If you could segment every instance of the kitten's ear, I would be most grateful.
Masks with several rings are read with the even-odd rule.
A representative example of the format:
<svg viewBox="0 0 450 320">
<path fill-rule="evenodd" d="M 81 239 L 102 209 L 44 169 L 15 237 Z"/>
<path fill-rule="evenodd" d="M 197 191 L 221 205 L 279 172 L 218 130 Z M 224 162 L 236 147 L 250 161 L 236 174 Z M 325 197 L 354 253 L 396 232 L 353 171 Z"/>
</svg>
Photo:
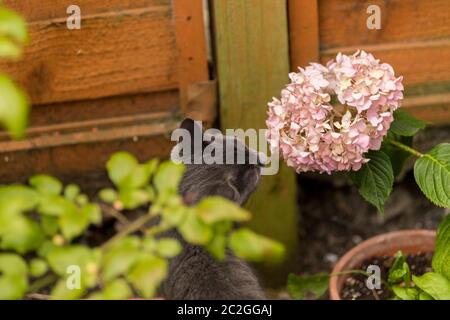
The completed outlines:
<svg viewBox="0 0 450 320">
<path fill-rule="evenodd" d="M 180 125 L 180 128 L 187 130 L 192 136 L 194 133 L 195 132 L 202 132 L 201 127 L 193 120 L 189 118 L 185 118 Z"/>
</svg>

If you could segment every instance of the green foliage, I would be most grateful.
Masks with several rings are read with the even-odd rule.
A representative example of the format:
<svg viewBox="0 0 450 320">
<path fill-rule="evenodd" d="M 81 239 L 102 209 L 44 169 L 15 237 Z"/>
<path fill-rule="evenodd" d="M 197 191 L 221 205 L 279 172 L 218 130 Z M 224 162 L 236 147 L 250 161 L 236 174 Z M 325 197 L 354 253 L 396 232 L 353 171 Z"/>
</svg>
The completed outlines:
<svg viewBox="0 0 450 320">
<path fill-rule="evenodd" d="M 233 223 L 250 220 L 250 213 L 230 201 L 217 197 L 205 198 L 196 205 L 187 207 L 177 190 L 185 168 L 181 165 L 165 162 L 161 164 L 155 160 L 141 164 L 130 154 L 121 152 L 112 156 L 107 165 L 108 174 L 116 188 L 102 189 L 98 195 L 115 212 L 114 216 L 127 220 L 127 211 L 138 207 L 147 208 L 146 214 L 133 221 L 129 221 L 119 232 L 98 247 L 89 247 L 85 241 L 79 241 L 90 226 L 102 224 L 102 212 L 99 205 L 90 201 L 77 185 L 71 184 L 65 186 L 56 178 L 42 174 L 31 177 L 28 185 L 0 186 L 0 248 L 19 253 L 8 256 L 0 253 L 7 267 L 15 263 L 19 266 L 16 271 L 0 270 L 0 290 L 4 298 L 20 299 L 29 291 L 33 293 L 47 287 L 51 290 L 51 299 L 125 299 L 131 297 L 135 291 L 144 298 L 154 297 L 161 282 L 167 277 L 169 260 L 182 252 L 182 245 L 177 239 L 161 236 L 165 232 L 175 227 L 188 243 L 204 246 L 217 259 L 225 259 L 227 246 L 239 256 L 255 261 L 270 260 L 279 261 L 285 250 L 279 243 L 259 235 L 247 229 L 233 229 Z"/>
<path fill-rule="evenodd" d="M 433 270 L 438 273 L 439 273 L 445 277 L 450 281 L 450 215 L 447 215 L 441 223 L 437 231 L 436 242 L 435 250 L 432 263 Z"/>
<path fill-rule="evenodd" d="M 413 280 L 417 287 L 424 291 L 427 294 L 436 300 L 450 300 L 450 281 L 446 279 L 443 275 L 433 272 L 428 272 L 423 275 L 418 277 L 413 275 Z"/>
<path fill-rule="evenodd" d="M 392 190 L 394 179 L 392 167 L 389 157 L 381 151 L 369 151 L 366 157 L 371 160 L 363 166 L 359 171 L 349 173 L 352 180 L 358 188 L 359 192 L 363 197 L 367 201 L 376 207 L 380 212 L 384 212 L 384 204 Z"/>
<path fill-rule="evenodd" d="M 406 261 L 405 257 L 401 251 L 399 251 L 396 255 L 393 263 L 390 269 L 389 268 L 388 279 L 388 283 L 391 284 L 396 284 L 398 283 L 403 282 L 408 286 L 410 285 L 411 277 L 409 266 Z"/>
<path fill-rule="evenodd" d="M 289 274 L 288 279 L 287 288 L 288 292 L 292 299 L 299 300 L 305 299 L 308 295 L 312 295 L 312 298 L 317 299 L 324 295 L 328 287 L 328 283 L 331 275 L 324 273 L 319 273 L 314 275 L 308 276 L 300 276 L 293 274 Z"/>
<path fill-rule="evenodd" d="M 417 160 L 414 167 L 414 173 L 415 179 L 418 185 L 427 198 L 436 205 L 446 208 L 450 208 L 450 143 L 443 143 L 436 146 L 430 151 Z"/>
<path fill-rule="evenodd" d="M 402 136 L 412 136 L 416 134 L 420 130 L 426 128 L 426 122 L 421 120 L 417 119 L 407 112 L 400 108 L 394 111 L 394 120 L 391 125 L 390 130 L 393 133 Z"/>
<path fill-rule="evenodd" d="M 231 233 L 229 240 L 229 245 L 238 257 L 253 261 L 260 261 L 267 260 L 276 262 L 281 260 L 284 256 L 284 248 L 281 244 L 266 237 L 259 235 L 248 229 L 243 228 Z"/>
<path fill-rule="evenodd" d="M 6 75 L 0 73 L 0 124 L 9 131 L 13 138 L 22 138 L 26 129 L 29 110 L 29 102 L 25 93 Z M 14 12 L 0 6 L 0 57 L 12 59 L 16 59 L 20 58 L 22 52 L 21 47 L 28 39 L 26 24 L 23 18 Z"/>
</svg>

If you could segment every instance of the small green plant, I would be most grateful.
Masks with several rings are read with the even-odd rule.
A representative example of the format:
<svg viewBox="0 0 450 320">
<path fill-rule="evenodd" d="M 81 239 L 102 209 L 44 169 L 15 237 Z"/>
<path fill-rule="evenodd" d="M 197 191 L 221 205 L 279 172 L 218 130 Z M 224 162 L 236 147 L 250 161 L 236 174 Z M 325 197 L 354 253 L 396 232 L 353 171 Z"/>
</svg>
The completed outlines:
<svg viewBox="0 0 450 320">
<path fill-rule="evenodd" d="M 156 293 L 158 287 L 167 276 L 168 260 L 179 254 L 183 248 L 177 240 L 163 236 L 164 232 L 176 228 L 187 242 L 205 247 L 216 259 L 223 260 L 227 246 L 238 256 L 252 261 L 279 260 L 285 251 L 282 245 L 245 228 L 233 228 L 234 223 L 250 220 L 250 213 L 228 200 L 215 196 L 206 198 L 194 206 L 188 206 L 177 192 L 178 184 L 184 172 L 184 166 L 167 161 L 160 164 L 155 159 L 141 164 L 129 153 L 121 152 L 113 155 L 107 164 L 108 175 L 116 187 L 100 190 L 99 197 L 109 204 L 108 208 L 125 226 L 99 246 L 91 246 L 79 240 L 91 225 L 102 224 L 102 211 L 100 205 L 89 200 L 76 184 L 64 185 L 52 176 L 38 175 L 29 179 L 29 185 L 13 185 L 0 187 L 0 299 L 19 299 L 27 296 L 38 297 L 44 292 L 46 298 L 61 299 L 124 299 L 135 295 L 151 299 Z M 148 207 L 147 213 L 132 221 L 127 221 L 126 212 L 143 207 Z"/>
<path fill-rule="evenodd" d="M 432 263 L 433 272 L 428 272 L 422 275 L 413 275 L 404 255 L 401 251 L 397 253 L 384 282 L 392 294 L 392 299 L 397 300 L 450 300 L 450 216 L 448 214 L 440 224 L 437 231 L 436 243 Z M 294 274 L 290 274 L 288 280 L 288 291 L 293 299 L 303 299 L 309 294 L 316 298 L 323 296 L 327 289 L 330 277 L 357 273 L 369 276 L 364 270 L 350 270 L 345 272 L 337 274 L 331 274 L 321 273 L 316 275 L 306 276 L 299 276 Z"/>
<path fill-rule="evenodd" d="M 426 153 L 422 153 L 412 148 L 412 137 L 420 130 L 426 127 L 426 122 L 417 119 L 402 109 L 394 111 L 394 120 L 383 142 L 380 151 L 370 151 L 367 155 L 370 161 L 358 171 L 349 173 L 350 178 L 354 182 L 363 198 L 377 208 L 380 212 L 384 212 L 384 205 L 393 189 L 394 179 L 401 171 L 406 160 L 412 156 L 417 158 L 414 165 L 414 175 L 417 184 L 426 197 L 435 205 L 446 208 L 450 208 L 450 143 L 443 143 L 439 144 Z"/>
<path fill-rule="evenodd" d="M 0 125 L 7 129 L 12 137 L 17 139 L 23 137 L 27 124 L 29 109 L 29 102 L 25 93 L 6 75 L 0 72 Z M 14 12 L 0 6 L 0 58 L 16 60 L 20 58 L 22 53 L 21 46 L 27 42 L 28 36 L 25 20 L 19 15 Z"/>
</svg>

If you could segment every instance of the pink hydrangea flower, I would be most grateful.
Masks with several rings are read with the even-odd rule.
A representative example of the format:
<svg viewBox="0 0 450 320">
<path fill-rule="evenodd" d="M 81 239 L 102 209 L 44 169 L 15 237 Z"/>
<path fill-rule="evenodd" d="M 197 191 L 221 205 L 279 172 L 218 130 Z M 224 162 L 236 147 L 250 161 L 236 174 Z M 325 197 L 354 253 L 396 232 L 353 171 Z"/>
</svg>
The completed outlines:
<svg viewBox="0 0 450 320">
<path fill-rule="evenodd" d="M 280 152 L 286 162 L 298 172 L 315 171 L 330 173 L 334 171 L 352 170 L 357 171 L 368 161 L 363 154 L 370 150 L 378 150 L 393 120 L 393 111 L 398 108 L 403 97 L 402 77 L 395 77 L 393 68 L 389 64 L 383 63 L 364 51 L 359 51 L 349 56 L 340 53 L 325 66 L 313 63 L 305 68 L 299 68 L 299 73 L 289 73 L 291 82 L 282 90 L 280 99 L 274 98 L 268 105 L 267 136 L 272 152 Z M 331 104 L 332 99 L 340 102 Z"/>
</svg>

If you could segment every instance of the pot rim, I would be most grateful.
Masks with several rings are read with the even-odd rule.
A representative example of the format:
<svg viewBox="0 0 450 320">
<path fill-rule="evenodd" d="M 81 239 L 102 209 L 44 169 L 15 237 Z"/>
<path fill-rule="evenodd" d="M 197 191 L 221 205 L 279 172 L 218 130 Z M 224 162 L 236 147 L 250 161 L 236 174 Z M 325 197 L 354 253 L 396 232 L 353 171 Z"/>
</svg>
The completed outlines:
<svg viewBox="0 0 450 320">
<path fill-rule="evenodd" d="M 414 239 L 418 244 L 420 239 L 428 239 L 428 241 L 423 243 L 421 250 L 406 250 L 413 253 L 415 251 L 430 252 L 434 250 L 434 241 L 436 234 L 436 230 L 422 229 L 408 229 L 406 230 L 400 230 L 381 234 L 370 238 L 357 245 L 345 253 L 338 261 L 332 271 L 332 275 L 352 268 L 347 267 L 350 265 L 359 263 L 366 259 L 377 255 L 376 253 L 370 254 L 365 254 L 363 253 L 369 249 L 374 250 L 379 247 L 378 254 L 394 254 L 396 251 L 401 250 L 406 246 L 399 243 L 394 251 L 392 245 L 388 248 L 390 242 L 401 239 Z M 329 286 L 330 300 L 341 300 L 340 295 L 341 285 L 349 275 L 330 276 Z"/>
</svg>

